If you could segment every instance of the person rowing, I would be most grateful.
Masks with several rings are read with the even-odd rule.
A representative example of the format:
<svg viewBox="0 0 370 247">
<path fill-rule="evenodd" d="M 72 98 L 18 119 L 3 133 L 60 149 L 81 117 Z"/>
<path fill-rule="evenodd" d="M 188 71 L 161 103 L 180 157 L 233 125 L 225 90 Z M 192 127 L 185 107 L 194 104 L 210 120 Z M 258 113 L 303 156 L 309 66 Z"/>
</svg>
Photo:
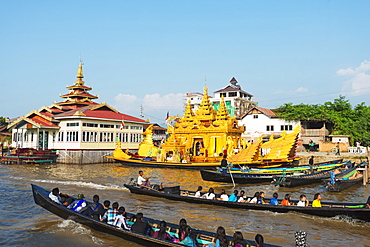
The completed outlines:
<svg viewBox="0 0 370 247">
<path fill-rule="evenodd" d="M 143 171 L 139 171 L 139 175 L 137 180 L 137 184 L 141 187 L 143 186 L 148 187 L 150 186 L 150 182 L 149 181 L 150 177 L 144 178 L 143 175 L 144 174 Z"/>
</svg>

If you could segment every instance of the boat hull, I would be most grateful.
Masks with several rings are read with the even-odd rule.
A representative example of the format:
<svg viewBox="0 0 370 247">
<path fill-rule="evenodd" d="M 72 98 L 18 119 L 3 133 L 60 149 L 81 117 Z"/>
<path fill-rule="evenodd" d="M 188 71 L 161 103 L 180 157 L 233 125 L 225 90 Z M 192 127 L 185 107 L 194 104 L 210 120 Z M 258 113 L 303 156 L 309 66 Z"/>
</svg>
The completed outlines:
<svg viewBox="0 0 370 247">
<path fill-rule="evenodd" d="M 108 156 L 108 158 L 111 158 L 120 163 L 123 165 L 139 167 L 144 167 L 165 168 L 186 169 L 204 169 L 215 168 L 220 166 L 220 162 L 199 162 L 201 163 L 195 162 L 190 163 L 170 162 L 166 162 L 148 161 L 140 159 L 127 159 L 115 158 L 111 156 Z"/>
<path fill-rule="evenodd" d="M 181 195 L 171 194 L 164 193 L 152 190 L 148 190 L 125 184 L 124 186 L 128 188 L 132 193 L 163 198 L 176 201 L 181 201 L 191 203 L 211 205 L 217 206 L 221 206 L 230 208 L 234 208 L 254 210 L 262 210 L 275 212 L 282 213 L 294 212 L 317 216 L 325 217 L 346 216 L 356 219 L 365 221 L 370 223 L 370 210 L 361 206 L 365 205 L 358 203 L 336 203 L 322 202 L 323 207 L 318 208 L 316 207 L 309 207 L 287 206 L 262 204 L 231 202 L 219 200 L 212 200 Z M 360 204 L 361 208 L 348 208 L 351 207 L 358 207 Z M 187 193 L 184 190 L 183 193 Z"/>
<path fill-rule="evenodd" d="M 228 173 L 224 174 L 216 171 L 202 170 L 200 170 L 201 176 L 203 180 L 208 181 L 218 182 L 233 183 L 233 180 L 235 183 L 244 184 L 248 184 L 263 183 L 270 182 L 273 180 L 273 176 L 269 174 L 265 175 L 235 175 L 231 175 Z"/>
</svg>

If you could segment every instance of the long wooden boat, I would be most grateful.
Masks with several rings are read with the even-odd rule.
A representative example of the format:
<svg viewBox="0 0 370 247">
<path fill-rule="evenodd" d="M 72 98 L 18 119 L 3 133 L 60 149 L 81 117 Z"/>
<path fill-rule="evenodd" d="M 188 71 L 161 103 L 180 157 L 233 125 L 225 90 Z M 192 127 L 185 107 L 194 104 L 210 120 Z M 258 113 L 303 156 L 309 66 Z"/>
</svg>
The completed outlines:
<svg viewBox="0 0 370 247">
<path fill-rule="evenodd" d="M 303 166 L 286 167 L 270 168 L 258 168 L 260 169 L 252 168 L 248 169 L 236 168 L 231 168 L 231 173 L 236 174 L 256 174 L 269 173 L 273 175 L 285 173 L 303 172 L 309 170 L 313 169 L 315 171 L 319 171 L 332 169 L 332 168 L 341 166 L 343 161 L 343 159 L 336 159 L 338 160 L 333 160 L 325 162 L 317 163 L 316 163 L 311 167 L 307 165 Z"/>
<path fill-rule="evenodd" d="M 327 170 L 325 170 L 310 174 L 306 174 L 297 176 L 278 176 L 274 177 L 275 183 L 275 185 L 279 185 L 283 187 L 295 187 L 304 185 L 308 185 L 322 182 L 322 179 L 330 178 L 331 172 L 339 171 L 338 175 L 342 173 L 347 172 L 347 168 L 342 168 L 334 167 L 334 168 Z M 340 167 L 347 167 L 350 168 L 354 164 L 349 161 L 346 162 L 342 163 L 343 165 Z"/>
<path fill-rule="evenodd" d="M 67 208 L 63 205 L 59 205 L 50 200 L 48 196 L 50 191 L 36 185 L 31 184 L 34 202 L 52 213 L 64 219 L 69 219 L 89 227 L 95 230 L 107 233 L 124 239 L 136 243 L 147 246 L 158 246 L 156 247 L 167 246 L 173 247 L 180 246 L 185 246 L 178 243 L 163 240 L 146 235 L 125 230 L 118 228 L 90 217 L 86 216 Z M 195 230 L 197 234 L 197 241 L 201 244 L 207 244 L 215 242 L 215 233 L 201 230 Z M 178 225 L 170 223 L 167 223 L 168 233 L 175 237 L 178 237 Z M 159 225 L 160 221 L 144 217 L 155 230 Z M 127 213 L 128 223 L 133 225 L 134 214 Z M 253 240 L 245 240 L 246 246 L 251 247 L 256 245 Z M 230 245 L 232 245 L 232 236 L 227 236 Z M 277 247 L 277 245 L 267 244 L 263 246 L 273 247 Z"/>
<path fill-rule="evenodd" d="M 131 166 L 146 167 L 162 168 L 191 169 L 206 169 L 215 168 L 220 166 L 220 162 L 191 162 L 187 163 L 177 162 L 160 162 L 152 160 L 140 159 L 131 159 L 119 158 L 111 156 L 107 156 L 107 158 L 111 158 L 120 163 L 123 165 Z"/>
<path fill-rule="evenodd" d="M 273 175 L 269 174 L 260 174 L 256 175 L 252 174 L 237 174 L 223 173 L 218 171 L 204 170 L 200 170 L 201 176 L 203 180 L 208 181 L 218 182 L 231 183 L 247 184 L 262 183 L 271 182 L 273 179 Z"/>
<path fill-rule="evenodd" d="M 350 169 L 346 172 L 339 174 L 335 175 L 335 179 L 323 179 L 322 181 L 325 183 L 327 191 L 332 192 L 339 192 L 355 185 L 361 184 L 363 180 L 363 174 L 359 174 L 357 170 L 357 167 L 352 167 L 354 168 Z M 358 165 L 361 166 L 362 164 Z"/>
<path fill-rule="evenodd" d="M 370 222 L 370 209 L 365 208 L 364 203 L 345 203 L 325 202 L 321 202 L 322 207 L 313 207 L 287 206 L 263 204 L 259 204 L 239 202 L 233 202 L 218 200 L 212 200 L 194 197 L 195 192 L 183 190 L 180 190 L 180 194 L 176 194 L 166 193 L 149 189 L 141 188 L 136 186 L 125 184 L 124 186 L 126 187 L 133 193 L 163 198 L 171 200 L 180 201 L 191 203 L 202 204 L 244 209 L 272 211 L 281 213 L 294 212 L 324 217 L 346 216 L 363 221 Z M 297 201 L 291 201 L 296 205 Z"/>
</svg>

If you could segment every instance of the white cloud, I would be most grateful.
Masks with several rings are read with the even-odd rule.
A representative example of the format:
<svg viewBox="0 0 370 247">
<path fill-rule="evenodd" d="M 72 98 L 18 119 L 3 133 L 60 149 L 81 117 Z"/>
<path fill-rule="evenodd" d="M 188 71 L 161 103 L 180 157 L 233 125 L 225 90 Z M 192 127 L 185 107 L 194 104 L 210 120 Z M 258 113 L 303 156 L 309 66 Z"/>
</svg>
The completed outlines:
<svg viewBox="0 0 370 247">
<path fill-rule="evenodd" d="M 118 95 L 114 97 L 115 102 L 115 106 L 116 108 L 124 113 L 128 112 L 132 112 L 136 111 L 137 112 L 139 111 L 138 104 L 138 97 L 134 95 L 124 94 L 118 94 Z"/>
<path fill-rule="evenodd" d="M 341 69 L 336 72 L 337 76 L 345 76 L 349 79 L 345 81 L 344 80 L 342 90 L 344 95 L 355 96 L 357 96 L 370 93 L 370 74 L 365 72 L 370 72 L 370 61 L 365 60 L 365 61 L 360 64 L 357 68 L 353 68 Z"/>
<path fill-rule="evenodd" d="M 179 110 L 184 109 L 185 98 L 185 94 L 179 93 L 176 94 L 172 93 L 162 96 L 160 94 L 156 93 L 157 94 L 148 94 L 144 96 L 143 101 L 143 107 L 150 110 L 165 110 L 174 109 Z"/>
<path fill-rule="evenodd" d="M 300 87 L 294 90 L 286 90 L 288 91 L 281 90 L 277 90 L 272 93 L 273 94 L 287 94 L 289 95 L 299 93 L 304 93 L 309 91 L 309 89 L 302 87 Z"/>
</svg>

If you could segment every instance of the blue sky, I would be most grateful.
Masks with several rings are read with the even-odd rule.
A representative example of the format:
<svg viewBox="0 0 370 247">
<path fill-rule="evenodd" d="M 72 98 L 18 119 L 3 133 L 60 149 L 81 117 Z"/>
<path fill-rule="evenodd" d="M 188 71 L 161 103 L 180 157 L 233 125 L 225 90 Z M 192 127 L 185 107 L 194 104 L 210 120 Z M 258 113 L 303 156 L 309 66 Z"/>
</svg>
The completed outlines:
<svg viewBox="0 0 370 247">
<path fill-rule="evenodd" d="M 65 86 L 75 83 L 80 54 L 84 63 L 85 84 L 93 87 L 92 94 L 99 95 L 98 102 L 106 102 L 122 112 L 139 117 L 142 104 L 144 119 L 150 118 L 152 122 L 163 122 L 167 111 L 174 115 L 183 113 L 184 94 L 190 92 L 202 92 L 205 84 L 213 92 L 227 85 L 231 78 L 235 77 L 244 90 L 254 95 L 254 99 L 261 107 L 275 108 L 287 102 L 313 104 L 324 103 L 344 94 L 353 105 L 364 102 L 369 106 L 370 86 L 370 14 L 370 1 L 191 1 L 32 1 L 10 1 L 0 0 L 0 80 L 2 90 L 0 116 L 11 117 L 21 116 L 29 112 L 62 100 L 59 96 L 68 92 Z"/>
</svg>

